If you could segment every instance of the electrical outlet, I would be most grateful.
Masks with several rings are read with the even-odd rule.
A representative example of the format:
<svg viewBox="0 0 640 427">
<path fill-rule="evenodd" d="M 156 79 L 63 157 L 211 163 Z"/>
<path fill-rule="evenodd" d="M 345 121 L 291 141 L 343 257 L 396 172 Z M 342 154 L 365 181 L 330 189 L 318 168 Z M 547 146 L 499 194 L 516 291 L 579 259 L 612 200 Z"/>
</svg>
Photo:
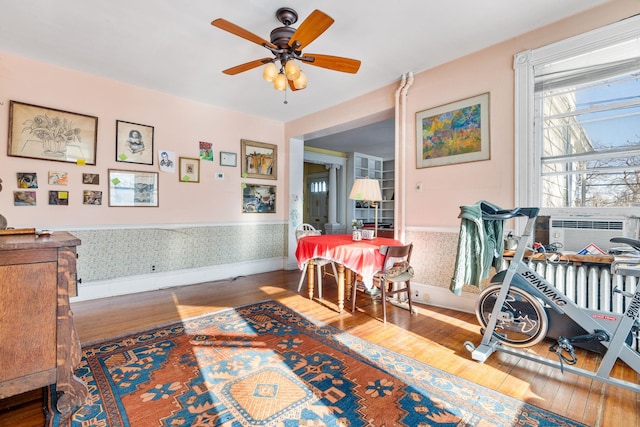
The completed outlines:
<svg viewBox="0 0 640 427">
<path fill-rule="evenodd" d="M 156 266 L 154 265 L 151 266 L 151 271 L 154 272 L 156 271 Z"/>
<path fill-rule="evenodd" d="M 413 295 L 414 298 L 418 298 L 419 300 L 420 296 L 419 292 L 418 290 L 414 290 Z"/>
</svg>

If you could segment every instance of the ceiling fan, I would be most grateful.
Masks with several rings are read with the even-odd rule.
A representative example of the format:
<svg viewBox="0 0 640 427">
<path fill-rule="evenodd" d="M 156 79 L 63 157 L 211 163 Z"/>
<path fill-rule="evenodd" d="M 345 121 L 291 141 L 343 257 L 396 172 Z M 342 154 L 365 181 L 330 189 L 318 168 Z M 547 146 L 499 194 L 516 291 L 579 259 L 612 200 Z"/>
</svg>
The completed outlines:
<svg viewBox="0 0 640 427">
<path fill-rule="evenodd" d="M 349 58 L 320 54 L 303 54 L 302 51 L 333 24 L 334 20 L 322 11 L 316 9 L 303 21 L 297 29 L 290 27 L 299 20 L 297 12 L 291 8 L 284 7 L 277 10 L 275 16 L 283 25 L 272 30 L 268 41 L 241 27 L 221 18 L 213 20 L 210 24 L 216 27 L 264 47 L 272 53 L 274 57 L 267 57 L 255 60 L 223 70 L 224 74 L 233 75 L 264 65 L 263 76 L 266 81 L 273 82 L 275 89 L 286 91 L 287 81 L 291 90 L 297 90 L 304 89 L 307 84 L 306 76 L 300 69 L 296 61 L 319 67 L 337 71 L 355 74 L 359 69 L 361 61 Z M 276 66 L 276 62 L 280 62 L 280 66 Z"/>
</svg>

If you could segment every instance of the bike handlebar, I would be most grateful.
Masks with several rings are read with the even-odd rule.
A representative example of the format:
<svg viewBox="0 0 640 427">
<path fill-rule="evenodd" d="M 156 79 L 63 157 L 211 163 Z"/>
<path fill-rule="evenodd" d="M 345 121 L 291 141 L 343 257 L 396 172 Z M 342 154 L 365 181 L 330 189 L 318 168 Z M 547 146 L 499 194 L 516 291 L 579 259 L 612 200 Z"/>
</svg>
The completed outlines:
<svg viewBox="0 0 640 427">
<path fill-rule="evenodd" d="M 494 220 L 503 220 L 510 219 L 515 217 L 524 216 L 530 218 L 536 218 L 539 212 L 539 208 L 535 207 L 529 207 L 515 208 L 511 210 L 501 210 L 497 209 L 493 206 L 487 203 L 481 203 L 482 217 L 483 219 Z"/>
</svg>

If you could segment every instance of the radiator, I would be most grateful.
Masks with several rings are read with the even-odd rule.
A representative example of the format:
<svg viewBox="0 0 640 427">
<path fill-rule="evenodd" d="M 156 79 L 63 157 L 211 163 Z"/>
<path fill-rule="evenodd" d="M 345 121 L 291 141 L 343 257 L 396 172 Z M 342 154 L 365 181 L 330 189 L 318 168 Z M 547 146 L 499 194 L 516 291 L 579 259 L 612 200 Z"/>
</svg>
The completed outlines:
<svg viewBox="0 0 640 427">
<path fill-rule="evenodd" d="M 614 313 L 623 314 L 631 299 L 624 297 L 621 293 L 613 292 L 615 288 L 634 294 L 638 281 L 638 277 L 611 274 L 609 265 L 589 265 L 585 264 L 579 265 L 538 261 L 529 261 L 528 265 L 563 293 L 580 307 Z M 634 337 L 633 348 L 640 351 L 640 342 Z M 503 259 L 502 265 L 503 269 L 507 269 L 510 261 Z"/>
</svg>

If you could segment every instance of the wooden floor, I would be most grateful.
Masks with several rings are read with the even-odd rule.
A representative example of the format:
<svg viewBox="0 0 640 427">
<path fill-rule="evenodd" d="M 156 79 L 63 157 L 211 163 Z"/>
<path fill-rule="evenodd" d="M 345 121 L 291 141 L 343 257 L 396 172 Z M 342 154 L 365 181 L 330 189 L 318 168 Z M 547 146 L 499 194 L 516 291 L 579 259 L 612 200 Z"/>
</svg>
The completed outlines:
<svg viewBox="0 0 640 427">
<path fill-rule="evenodd" d="M 479 328 L 474 315 L 425 305 L 417 305 L 418 313 L 412 316 L 405 310 L 388 305 L 388 324 L 384 324 L 372 316 L 381 316 L 381 304 L 364 295 L 358 296 L 358 311 L 352 315 L 349 308 L 341 314 L 337 313 L 335 284 L 330 276 L 325 277 L 323 300 L 311 300 L 296 292 L 299 275 L 299 271 L 279 271 L 228 280 L 167 289 L 151 292 L 71 304 L 81 343 L 89 343 L 217 310 L 267 299 L 274 299 L 299 312 L 357 336 L 510 396 L 592 426 L 640 427 L 638 394 L 571 374 L 562 374 L 557 370 L 500 353 L 494 354 L 483 364 L 473 361 L 463 345 L 464 341 L 480 342 Z M 44 422 L 40 389 L 16 399 L 0 400 L 0 427 L 42 426 Z M 578 365 L 588 369 L 596 360 L 597 354 L 579 351 Z M 615 368 L 616 374 L 628 380 L 639 381 L 634 371 L 621 364 Z M 544 343 L 530 350 L 543 355 L 548 354 L 549 343 Z M 12 407 L 15 402 L 28 401 Z"/>
</svg>

